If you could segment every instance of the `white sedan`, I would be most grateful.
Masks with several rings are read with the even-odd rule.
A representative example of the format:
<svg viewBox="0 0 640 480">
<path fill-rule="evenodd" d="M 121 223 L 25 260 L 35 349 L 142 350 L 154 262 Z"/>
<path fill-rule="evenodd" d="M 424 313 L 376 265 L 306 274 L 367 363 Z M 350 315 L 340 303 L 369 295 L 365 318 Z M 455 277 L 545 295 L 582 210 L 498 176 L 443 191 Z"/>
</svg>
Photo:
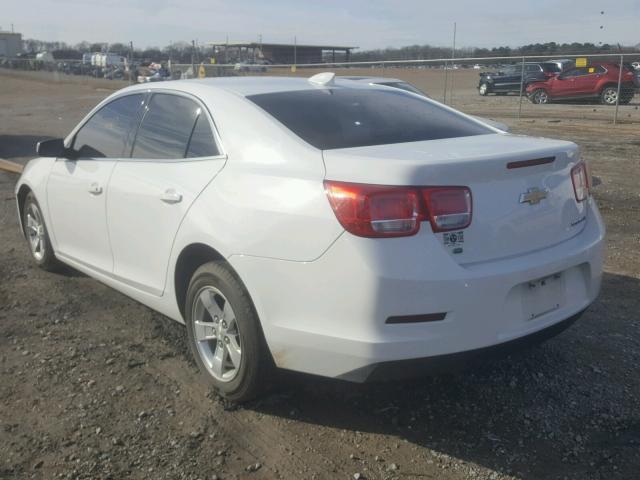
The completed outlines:
<svg viewBox="0 0 640 480">
<path fill-rule="evenodd" d="M 601 285 L 604 227 L 591 193 L 587 167 L 574 143 L 508 134 L 432 100 L 395 89 L 337 79 L 330 72 L 310 78 L 252 77 L 174 81 L 128 87 L 113 94 L 91 111 L 66 138 L 38 143 L 39 158 L 29 161 L 15 189 L 20 219 L 34 262 L 48 270 L 65 263 L 187 326 L 189 345 L 205 379 L 231 400 L 241 401 L 257 396 L 268 384 L 275 367 L 359 382 L 438 368 L 549 337 L 572 323 L 596 298 Z"/>
</svg>

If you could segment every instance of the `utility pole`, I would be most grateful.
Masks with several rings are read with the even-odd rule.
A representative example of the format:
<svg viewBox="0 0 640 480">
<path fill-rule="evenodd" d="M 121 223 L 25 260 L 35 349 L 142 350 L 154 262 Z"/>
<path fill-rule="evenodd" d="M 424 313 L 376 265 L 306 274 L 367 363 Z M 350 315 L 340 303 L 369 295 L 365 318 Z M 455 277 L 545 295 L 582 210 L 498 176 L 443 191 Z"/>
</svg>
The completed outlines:
<svg viewBox="0 0 640 480">
<path fill-rule="evenodd" d="M 196 78 L 195 67 L 195 40 L 192 40 L 191 62 L 192 66 L 192 72 L 193 78 Z"/>
<path fill-rule="evenodd" d="M 452 60 L 451 69 L 452 67 L 451 76 L 451 82 L 450 99 L 450 103 L 448 104 L 452 105 L 453 103 L 454 78 L 454 62 L 455 56 L 457 25 L 455 21 L 454 23 L 453 34 L 452 57 L 451 56 Z"/>
<path fill-rule="evenodd" d="M 294 66 L 298 65 L 297 64 L 297 38 L 298 37 L 294 36 Z"/>
<path fill-rule="evenodd" d="M 11 32 L 14 33 L 15 33 L 14 29 L 14 25 L 15 24 L 11 23 Z"/>
<path fill-rule="evenodd" d="M 133 64 L 133 43 L 131 40 L 129 43 L 129 72 L 130 84 L 134 84 L 134 71 L 132 70 Z"/>
</svg>

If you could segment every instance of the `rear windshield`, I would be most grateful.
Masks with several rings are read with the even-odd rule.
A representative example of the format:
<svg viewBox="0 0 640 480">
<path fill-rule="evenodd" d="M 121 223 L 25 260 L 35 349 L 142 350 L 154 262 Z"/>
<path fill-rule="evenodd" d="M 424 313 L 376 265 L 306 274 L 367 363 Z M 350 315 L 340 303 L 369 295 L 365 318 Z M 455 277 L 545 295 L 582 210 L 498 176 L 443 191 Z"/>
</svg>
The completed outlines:
<svg viewBox="0 0 640 480">
<path fill-rule="evenodd" d="M 254 95 L 246 97 L 263 109 L 305 141 L 315 147 L 323 150 L 463 137 L 495 133 L 489 129 L 456 113 L 447 110 L 424 99 L 399 90 L 335 88 L 271 93 Z"/>
</svg>

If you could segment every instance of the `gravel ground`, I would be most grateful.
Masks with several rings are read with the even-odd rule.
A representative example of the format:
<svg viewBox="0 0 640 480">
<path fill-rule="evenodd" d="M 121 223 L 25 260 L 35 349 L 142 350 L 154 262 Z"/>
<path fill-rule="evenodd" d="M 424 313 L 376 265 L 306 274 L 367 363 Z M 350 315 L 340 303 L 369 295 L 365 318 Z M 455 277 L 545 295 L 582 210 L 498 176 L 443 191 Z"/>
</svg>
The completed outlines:
<svg viewBox="0 0 640 480">
<path fill-rule="evenodd" d="M 185 328 L 74 270 L 52 275 L 33 267 L 17 223 L 12 190 L 17 177 L 0 172 L 0 461 L 0 479 L 49 478 L 296 479 L 626 479 L 638 478 L 640 467 L 640 248 L 640 126 L 632 124 L 617 127 L 578 119 L 558 124 L 541 117 L 519 122 L 493 115 L 512 125 L 515 131 L 571 139 L 579 143 L 601 183 L 595 192 L 608 228 L 606 271 L 601 297 L 574 327 L 544 345 L 484 364 L 469 372 L 399 383 L 359 385 L 284 373 L 276 393 L 258 402 L 240 407 L 224 404 L 201 383 L 184 344 Z M 110 92 L 103 83 L 69 83 L 31 76 L 0 74 L 0 157 L 22 162 L 29 158 L 36 139 L 66 134 L 87 110 Z M 487 110 L 490 101 L 469 105 L 469 110 Z"/>
</svg>

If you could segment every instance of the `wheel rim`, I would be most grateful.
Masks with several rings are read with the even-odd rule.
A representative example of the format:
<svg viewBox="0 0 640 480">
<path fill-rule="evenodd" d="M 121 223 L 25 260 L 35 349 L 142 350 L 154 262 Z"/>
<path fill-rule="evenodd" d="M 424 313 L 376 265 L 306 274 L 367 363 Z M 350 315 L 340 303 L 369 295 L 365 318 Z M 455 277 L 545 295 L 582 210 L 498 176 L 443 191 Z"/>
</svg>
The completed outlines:
<svg viewBox="0 0 640 480">
<path fill-rule="evenodd" d="M 604 93 L 604 99 L 607 104 L 615 104 L 617 100 L 617 90 L 611 88 L 607 88 Z"/>
<path fill-rule="evenodd" d="M 546 92 L 542 91 L 540 92 L 538 92 L 536 96 L 537 100 L 537 103 L 542 104 L 543 104 L 547 103 L 548 99 Z"/>
<path fill-rule="evenodd" d="M 45 253 L 45 232 L 41 214 L 38 207 L 34 203 L 30 203 L 27 208 L 26 221 L 26 230 L 31 252 L 34 258 L 38 261 L 43 260 Z"/>
<path fill-rule="evenodd" d="M 483 96 L 486 93 L 487 89 L 487 88 L 486 84 L 482 84 L 480 87 L 480 92 Z"/>
<path fill-rule="evenodd" d="M 242 343 L 240 331 L 232 306 L 225 296 L 216 287 L 208 286 L 199 290 L 194 300 L 192 321 L 195 340 L 199 355 L 208 372 L 217 380 L 223 382 L 231 382 L 238 374 L 242 359 Z"/>
</svg>

